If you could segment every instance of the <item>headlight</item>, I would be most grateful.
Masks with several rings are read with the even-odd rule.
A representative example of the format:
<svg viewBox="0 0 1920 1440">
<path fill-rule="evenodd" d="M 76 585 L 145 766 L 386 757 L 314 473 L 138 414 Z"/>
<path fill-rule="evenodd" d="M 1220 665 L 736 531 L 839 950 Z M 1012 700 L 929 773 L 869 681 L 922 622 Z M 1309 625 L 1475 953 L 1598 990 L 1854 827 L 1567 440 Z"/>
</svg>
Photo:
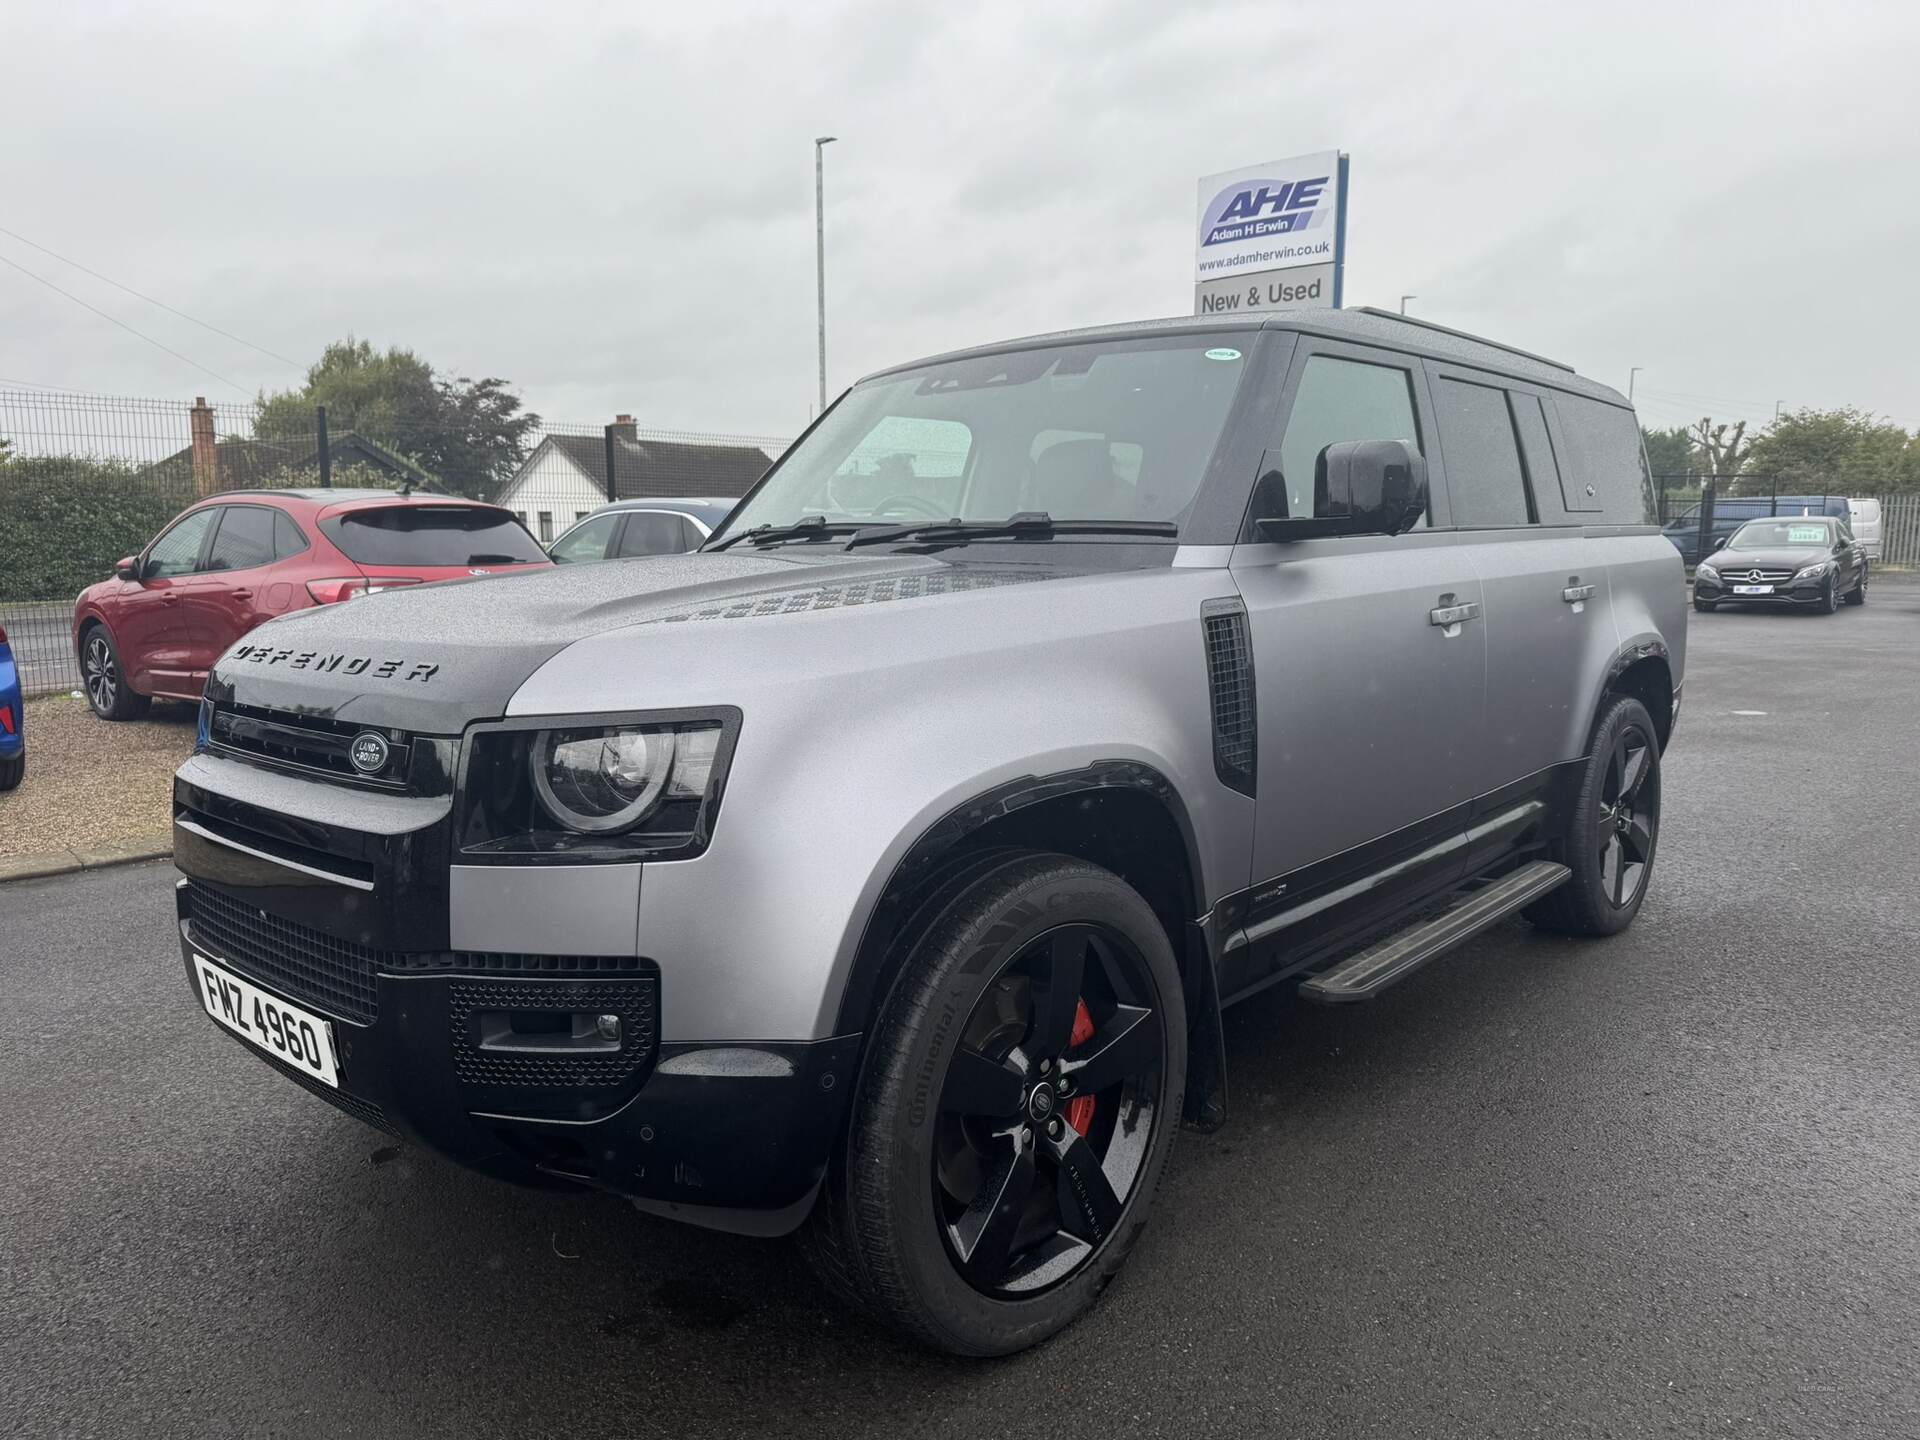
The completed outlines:
<svg viewBox="0 0 1920 1440">
<path fill-rule="evenodd" d="M 1720 578 L 1716 569 L 1707 563 L 1703 562 L 1696 566 L 1695 575 L 1696 580 L 1703 578 L 1715 584 L 1719 583 Z"/>
<path fill-rule="evenodd" d="M 581 860 L 689 856 L 703 851 L 710 833 L 740 720 L 737 710 L 626 717 L 583 717 L 558 725 L 486 725 L 470 731 L 461 782 L 456 829 L 459 850 L 473 856 L 552 855 Z"/>
<path fill-rule="evenodd" d="M 1819 578 L 1831 571 L 1834 567 L 1834 563 L 1831 559 L 1820 561 L 1802 568 L 1795 575 L 1795 580 Z"/>
<path fill-rule="evenodd" d="M 540 732 L 532 747 L 531 768 L 535 788 L 549 815 L 567 828 L 584 833 L 614 833 L 632 827 L 651 813 L 672 787 L 682 798 L 701 798 L 709 782 L 719 727 L 717 723 L 699 727 L 673 728 L 614 727 Z"/>
</svg>

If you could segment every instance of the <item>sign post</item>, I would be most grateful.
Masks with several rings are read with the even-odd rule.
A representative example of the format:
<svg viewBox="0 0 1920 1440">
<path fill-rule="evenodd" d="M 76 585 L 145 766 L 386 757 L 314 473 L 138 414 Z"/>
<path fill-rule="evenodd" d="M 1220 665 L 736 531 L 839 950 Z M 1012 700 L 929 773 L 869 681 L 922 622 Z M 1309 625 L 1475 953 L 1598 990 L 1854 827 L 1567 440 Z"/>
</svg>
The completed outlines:
<svg viewBox="0 0 1920 1440">
<path fill-rule="evenodd" d="M 1344 153 L 1333 150 L 1204 177 L 1199 181 L 1194 313 L 1202 315 L 1290 308 L 1338 308 L 1342 302 L 1349 159 Z"/>
</svg>

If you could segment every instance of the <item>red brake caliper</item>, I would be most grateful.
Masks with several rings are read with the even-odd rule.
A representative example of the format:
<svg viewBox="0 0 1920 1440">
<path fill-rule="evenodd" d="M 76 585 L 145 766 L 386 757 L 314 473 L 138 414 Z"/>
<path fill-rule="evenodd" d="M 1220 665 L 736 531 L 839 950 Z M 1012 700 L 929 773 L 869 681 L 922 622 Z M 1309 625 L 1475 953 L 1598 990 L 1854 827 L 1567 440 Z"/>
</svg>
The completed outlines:
<svg viewBox="0 0 1920 1440">
<path fill-rule="evenodd" d="M 1096 1101 L 1094 1096 L 1078 1096 L 1069 1100 L 1065 1108 L 1066 1122 L 1083 1137 L 1089 1132 L 1096 1108 Z M 1095 1027 L 1083 998 L 1078 1003 L 1069 1042 L 1070 1047 L 1077 1047 L 1093 1036 Z"/>
</svg>

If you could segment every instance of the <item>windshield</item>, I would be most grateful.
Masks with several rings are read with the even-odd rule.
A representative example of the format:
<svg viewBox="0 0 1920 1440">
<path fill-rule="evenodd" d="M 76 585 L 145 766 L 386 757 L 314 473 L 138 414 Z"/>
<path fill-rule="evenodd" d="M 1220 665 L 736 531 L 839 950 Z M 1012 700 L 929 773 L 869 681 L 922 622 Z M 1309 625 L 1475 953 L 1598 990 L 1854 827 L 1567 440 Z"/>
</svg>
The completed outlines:
<svg viewBox="0 0 1920 1440">
<path fill-rule="evenodd" d="M 829 525 L 885 524 L 915 521 L 1003 521 L 1020 512 L 1042 512 L 1054 520 L 1179 521 L 1203 478 L 1243 374 L 1251 335 L 1243 333 L 1100 341 L 972 357 L 872 379 L 849 392 L 817 427 L 784 456 L 758 492 L 733 514 L 718 540 L 761 525 L 784 526 L 818 515 Z"/>
<path fill-rule="evenodd" d="M 489 506 L 427 505 L 389 505 L 348 512 L 321 522 L 330 540 L 356 565 L 435 567 L 545 562 L 545 552 L 510 512 Z"/>
<path fill-rule="evenodd" d="M 1833 543 L 1833 533 L 1829 525 L 1818 520 L 1769 520 L 1749 523 L 1736 532 L 1728 543 L 1728 548 L 1738 550 L 1754 550 L 1788 548 L 1823 548 Z"/>
</svg>

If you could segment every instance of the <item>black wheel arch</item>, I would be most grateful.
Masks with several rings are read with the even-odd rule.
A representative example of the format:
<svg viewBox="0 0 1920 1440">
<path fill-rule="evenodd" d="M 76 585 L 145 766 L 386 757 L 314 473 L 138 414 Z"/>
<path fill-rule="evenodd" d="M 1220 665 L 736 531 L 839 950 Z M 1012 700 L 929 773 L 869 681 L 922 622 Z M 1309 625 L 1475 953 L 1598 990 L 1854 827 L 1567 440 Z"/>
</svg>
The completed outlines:
<svg viewBox="0 0 1920 1440">
<path fill-rule="evenodd" d="M 1067 855 L 1109 869 L 1141 894 L 1165 929 L 1181 968 L 1191 1031 L 1188 1114 L 1207 1108 L 1215 1125 L 1224 1114 L 1224 1068 L 1218 1049 L 1218 1009 L 1198 841 L 1186 804 L 1171 781 L 1154 767 L 1136 761 L 1102 760 L 1074 770 L 1025 776 L 994 787 L 954 807 L 914 840 L 897 863 L 867 918 L 840 1001 L 835 1033 L 867 1032 L 899 973 L 907 947 L 900 942 L 933 918 L 926 910 L 954 884 L 963 884 L 1001 853 L 1040 851 Z"/>
<path fill-rule="evenodd" d="M 1661 751 L 1665 750 L 1671 736 L 1675 690 L 1671 665 L 1671 653 L 1665 641 L 1656 635 L 1644 635 L 1627 642 L 1618 649 L 1611 663 L 1589 723 L 1589 736 L 1611 702 L 1621 695 L 1632 696 L 1644 705 L 1653 721 Z"/>
</svg>

